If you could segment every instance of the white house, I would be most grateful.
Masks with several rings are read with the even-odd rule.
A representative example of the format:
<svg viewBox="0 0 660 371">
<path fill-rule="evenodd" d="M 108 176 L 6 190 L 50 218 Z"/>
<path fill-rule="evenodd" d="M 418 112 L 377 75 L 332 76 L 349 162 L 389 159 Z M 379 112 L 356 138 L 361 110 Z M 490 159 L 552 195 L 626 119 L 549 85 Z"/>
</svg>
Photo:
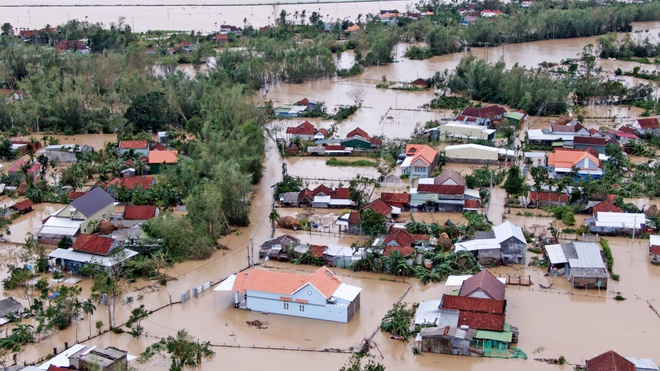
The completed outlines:
<svg viewBox="0 0 660 371">
<path fill-rule="evenodd" d="M 307 275 L 277 272 L 253 268 L 247 271 L 239 273 L 235 276 L 231 290 L 234 296 L 235 307 L 262 312 L 347 323 L 360 307 L 360 296 L 361 288 L 346 284 L 326 267 L 321 267 L 314 273 Z M 225 289 L 219 285 L 218 289 Z"/>
<path fill-rule="evenodd" d="M 466 124 L 458 121 L 450 121 L 436 128 L 427 130 L 437 130 L 439 138 L 451 138 L 474 139 L 493 140 L 495 136 L 496 130 L 487 128 L 482 126 Z"/>
<path fill-rule="evenodd" d="M 638 233 L 642 231 L 648 222 L 644 213 L 607 212 L 597 212 L 595 217 L 585 219 L 585 225 L 589 227 L 590 232 L 595 233 L 632 233 L 634 229 Z"/>
<path fill-rule="evenodd" d="M 428 145 L 408 144 L 406 147 L 406 158 L 400 165 L 404 174 L 410 175 L 410 178 L 426 178 L 430 176 L 437 163 L 438 157 L 438 152 Z"/>
</svg>

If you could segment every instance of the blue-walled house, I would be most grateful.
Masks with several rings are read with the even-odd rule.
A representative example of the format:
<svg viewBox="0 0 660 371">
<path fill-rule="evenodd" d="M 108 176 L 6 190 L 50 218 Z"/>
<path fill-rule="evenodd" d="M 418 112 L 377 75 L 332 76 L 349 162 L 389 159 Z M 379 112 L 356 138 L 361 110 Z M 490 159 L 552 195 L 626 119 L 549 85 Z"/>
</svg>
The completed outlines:
<svg viewBox="0 0 660 371">
<path fill-rule="evenodd" d="M 361 288 L 346 284 L 326 267 L 321 267 L 316 272 L 306 275 L 277 272 L 254 268 L 237 274 L 231 290 L 233 294 L 235 307 L 262 312 L 347 323 L 360 307 L 360 296 Z"/>
</svg>

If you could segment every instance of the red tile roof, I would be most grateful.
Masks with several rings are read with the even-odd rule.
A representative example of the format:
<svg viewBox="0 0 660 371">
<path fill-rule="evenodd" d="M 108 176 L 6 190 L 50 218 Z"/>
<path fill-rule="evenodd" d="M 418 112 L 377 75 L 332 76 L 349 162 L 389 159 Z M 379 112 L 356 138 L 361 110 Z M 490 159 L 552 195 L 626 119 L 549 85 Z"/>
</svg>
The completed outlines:
<svg viewBox="0 0 660 371">
<path fill-rule="evenodd" d="M 326 298 L 330 298 L 341 284 L 341 279 L 335 275 L 327 267 L 321 267 L 315 272 L 309 275 L 303 275 L 256 269 L 253 268 L 246 272 L 239 273 L 233 287 L 233 291 L 244 292 L 248 290 L 266 292 L 283 295 L 291 295 L 309 283 Z"/>
<path fill-rule="evenodd" d="M 563 192 L 560 197 L 556 192 L 543 191 L 539 192 L 533 191 L 529 193 L 529 198 L 530 202 L 538 201 L 551 202 L 569 202 L 569 196 Z"/>
<path fill-rule="evenodd" d="M 428 81 L 422 78 L 417 78 L 417 79 L 413 81 L 410 83 L 411 85 L 416 86 L 428 87 L 429 86 Z"/>
<path fill-rule="evenodd" d="M 327 246 L 323 245 L 310 245 L 309 250 L 310 255 L 314 256 L 315 257 L 323 257 L 324 253 L 327 248 Z"/>
<path fill-rule="evenodd" d="M 609 201 L 605 200 L 593 206 L 593 212 L 594 216 L 597 212 L 622 212 L 624 211 Z"/>
<path fill-rule="evenodd" d="M 379 198 L 371 202 L 363 207 L 362 210 L 370 209 L 375 211 L 386 217 L 392 212 L 392 207 L 384 202 Z"/>
<path fill-rule="evenodd" d="M 113 238 L 91 235 L 84 234 L 80 234 L 76 239 L 72 246 L 74 251 L 99 255 L 107 255 L 110 249 L 115 241 Z"/>
<path fill-rule="evenodd" d="M 9 172 L 7 173 L 12 173 L 20 171 L 21 167 L 27 162 L 22 158 L 19 158 L 7 171 Z"/>
<path fill-rule="evenodd" d="M 124 215 L 124 219 L 129 220 L 146 220 L 151 219 L 155 217 L 157 207 L 152 205 L 134 206 L 136 205 L 129 205 L 125 207 Z"/>
<path fill-rule="evenodd" d="M 406 230 L 402 229 L 397 229 L 386 237 L 383 244 L 387 245 L 393 242 L 397 244 L 398 246 L 403 247 L 409 247 L 415 242 L 412 236 Z M 387 249 L 386 252 L 387 255 Z"/>
<path fill-rule="evenodd" d="M 455 185 L 426 184 L 419 184 L 416 190 L 420 193 L 448 194 L 464 194 L 465 190 L 465 186 Z"/>
<path fill-rule="evenodd" d="M 551 131 L 554 133 L 574 133 L 580 130 L 578 128 L 576 125 L 555 124 L 554 124 L 552 125 L 551 126 Z"/>
<path fill-rule="evenodd" d="M 659 122 L 658 118 L 638 118 L 637 121 L 640 126 L 641 129 L 658 129 L 659 127 Z"/>
<path fill-rule="evenodd" d="M 151 150 L 162 151 L 166 151 L 167 149 L 167 147 L 160 143 L 155 143 L 155 144 L 151 146 Z"/>
<path fill-rule="evenodd" d="M 41 164 L 37 162 L 38 163 L 34 163 L 28 170 L 28 173 L 34 173 L 38 172 L 41 167 Z"/>
<path fill-rule="evenodd" d="M 69 200 L 70 201 L 74 200 L 86 194 L 88 192 L 82 192 L 72 191 L 67 194 L 67 196 Z"/>
<path fill-rule="evenodd" d="M 497 331 L 503 331 L 504 327 L 505 315 L 460 310 L 459 315 L 458 326 L 467 326 L 472 329 Z"/>
<path fill-rule="evenodd" d="M 325 150 L 329 151 L 334 150 L 342 150 L 346 149 L 346 147 L 342 145 L 326 145 L 325 148 Z"/>
<path fill-rule="evenodd" d="M 147 149 L 149 148 L 149 144 L 147 140 L 121 140 L 119 146 L 120 149 Z"/>
<path fill-rule="evenodd" d="M 459 292 L 459 296 L 463 296 L 465 297 L 469 296 L 480 289 L 492 299 L 500 301 L 504 300 L 505 297 L 506 285 L 500 281 L 491 273 L 485 269 L 475 275 L 464 281 Z"/>
<path fill-rule="evenodd" d="M 300 135 L 313 135 L 317 132 L 315 128 L 312 124 L 307 121 L 306 121 L 296 127 L 288 127 L 286 132 L 287 134 Z"/>
<path fill-rule="evenodd" d="M 607 142 L 607 138 L 603 137 L 585 136 L 575 136 L 574 139 L 574 144 L 588 145 L 593 146 L 593 145 L 598 146 L 605 146 Z"/>
<path fill-rule="evenodd" d="M 332 199 L 350 199 L 350 192 L 349 188 L 342 188 L 338 187 L 336 188 L 335 188 L 332 195 L 331 196 Z"/>
<path fill-rule="evenodd" d="M 25 200 L 24 200 L 15 204 L 16 205 L 10 206 L 14 209 L 20 212 L 26 211 L 27 210 L 33 207 L 33 204 L 31 200 L 27 199 Z"/>
<path fill-rule="evenodd" d="M 322 193 L 328 196 L 329 196 L 332 194 L 332 190 L 326 186 L 324 185 L 319 185 L 313 190 L 312 191 L 312 195 L 315 196 L 320 193 Z"/>
<path fill-rule="evenodd" d="M 464 203 L 464 208 L 467 209 L 478 209 L 479 207 L 479 201 L 477 200 L 473 200 L 469 199 L 471 200 L 465 200 Z"/>
<path fill-rule="evenodd" d="M 309 103 L 308 97 L 307 99 L 306 97 L 301 100 L 295 103 L 300 105 L 307 106 Z"/>
<path fill-rule="evenodd" d="M 623 125 L 617 130 L 624 133 L 632 134 L 636 133 L 636 130 L 628 125 Z"/>
<path fill-rule="evenodd" d="M 414 253 L 414 249 L 412 247 L 408 246 L 403 247 L 397 246 L 385 246 L 384 253 L 385 256 L 389 256 L 395 251 L 396 251 L 400 252 L 403 257 L 406 257 L 411 255 Z"/>
<path fill-rule="evenodd" d="M 121 181 L 121 186 L 127 189 L 131 190 L 139 187 L 146 190 L 151 188 L 154 182 L 154 178 L 150 176 L 145 177 L 133 177 L 123 178 L 122 183 Z"/>
<path fill-rule="evenodd" d="M 359 128 L 354 129 L 347 134 L 346 137 L 347 138 L 351 138 L 357 135 L 365 139 L 369 140 L 370 138 L 369 134 L 365 131 L 358 127 Z"/>
<path fill-rule="evenodd" d="M 370 139 L 370 143 L 375 145 L 380 146 L 382 145 L 382 141 L 381 139 L 377 137 L 374 137 Z"/>
<path fill-rule="evenodd" d="M 385 193 L 381 193 L 380 198 L 382 200 L 386 203 L 389 204 L 404 204 L 409 203 L 410 199 L 410 194 L 406 193 L 393 193 L 383 192 Z"/>
<path fill-rule="evenodd" d="M 467 116 L 483 118 L 492 118 L 496 116 L 502 115 L 506 113 L 506 109 L 498 105 L 490 105 L 492 106 L 481 107 L 483 108 L 468 107 L 463 111 L 462 115 Z"/>
<path fill-rule="evenodd" d="M 309 201 L 312 201 L 314 196 L 312 193 L 312 191 L 306 188 L 306 189 L 301 190 L 298 196 L 298 202 L 302 202 L 306 197 Z"/>
<path fill-rule="evenodd" d="M 503 331 L 504 328 L 506 301 L 502 300 L 498 300 L 447 295 L 442 296 L 441 309 L 455 309 L 459 310 L 459 326 L 466 325 L 474 329 L 482 330 Z"/>
<path fill-rule="evenodd" d="M 350 215 L 349 213 L 348 223 L 351 224 L 357 224 L 359 223 L 360 213 L 357 211 L 351 211 Z"/>
<path fill-rule="evenodd" d="M 633 363 L 629 361 L 626 358 L 611 350 L 586 361 L 587 371 L 635 371 L 636 369 Z"/>
</svg>

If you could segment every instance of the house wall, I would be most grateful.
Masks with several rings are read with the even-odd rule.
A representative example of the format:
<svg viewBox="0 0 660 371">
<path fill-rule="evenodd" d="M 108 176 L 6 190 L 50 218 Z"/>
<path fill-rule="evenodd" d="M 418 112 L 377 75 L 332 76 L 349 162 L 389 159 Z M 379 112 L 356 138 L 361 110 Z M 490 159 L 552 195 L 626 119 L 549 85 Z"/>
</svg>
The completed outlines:
<svg viewBox="0 0 660 371">
<path fill-rule="evenodd" d="M 422 337 L 421 347 L 421 351 L 442 354 L 465 355 L 469 355 L 469 341 L 448 336 L 444 337 L 437 337 Z"/>
<path fill-rule="evenodd" d="M 500 243 L 501 247 L 501 256 L 503 264 L 525 264 L 526 258 L 526 250 L 527 244 L 523 243 L 512 237 Z"/>
<path fill-rule="evenodd" d="M 482 265 L 499 265 L 501 262 L 501 249 L 486 249 L 477 251 L 477 258 L 478 262 Z"/>
<path fill-rule="evenodd" d="M 103 216 L 105 215 L 105 219 L 110 220 L 112 213 L 114 209 L 114 205 L 115 204 L 111 203 L 91 216 L 85 219 L 81 224 L 80 229 L 80 233 L 87 234 L 91 234 L 94 228 L 88 224 L 94 221 L 98 221 L 99 222 L 103 220 Z"/>
<path fill-rule="evenodd" d="M 593 278 L 585 277 L 572 277 L 571 282 L 574 287 L 592 289 L 599 289 L 598 283 L 600 280 L 601 284 L 600 289 L 607 289 L 607 279 L 594 277 Z"/>
<path fill-rule="evenodd" d="M 62 162 L 77 162 L 76 153 L 74 152 L 65 151 L 57 150 L 46 150 L 44 154 L 50 160 L 56 159 L 57 161 Z"/>
<path fill-rule="evenodd" d="M 325 298 L 315 289 L 311 285 L 307 285 L 293 295 L 283 295 L 257 291 L 248 290 L 246 303 L 249 310 L 307 318 L 318 319 L 339 322 L 348 322 L 348 310 L 349 306 L 328 304 Z M 296 299 L 308 300 L 308 303 L 297 303 Z M 290 297 L 291 301 L 280 300 L 281 297 Z M 308 291 L 312 293 L 308 296 Z"/>
<path fill-rule="evenodd" d="M 371 143 L 368 141 L 361 140 L 353 138 L 349 139 L 347 139 L 341 142 L 341 144 L 347 147 L 357 148 L 364 149 L 371 149 Z"/>
<path fill-rule="evenodd" d="M 597 151 L 600 154 L 605 154 L 605 146 L 588 145 L 582 144 L 574 144 L 574 147 L 575 149 L 586 150 L 590 147 Z"/>
<path fill-rule="evenodd" d="M 149 148 L 144 148 L 146 149 L 133 149 L 133 150 L 137 157 L 141 157 L 144 156 L 148 157 L 149 155 Z M 120 156 L 126 153 L 130 152 L 131 149 L 119 149 L 118 153 L 119 153 Z"/>
<path fill-rule="evenodd" d="M 651 260 L 651 262 L 656 263 L 660 263 L 660 255 L 654 254 L 650 254 Z"/>
<path fill-rule="evenodd" d="M 429 166 L 420 160 L 419 160 L 411 164 L 408 171 L 410 178 L 428 177 L 430 174 L 432 166 Z"/>
</svg>

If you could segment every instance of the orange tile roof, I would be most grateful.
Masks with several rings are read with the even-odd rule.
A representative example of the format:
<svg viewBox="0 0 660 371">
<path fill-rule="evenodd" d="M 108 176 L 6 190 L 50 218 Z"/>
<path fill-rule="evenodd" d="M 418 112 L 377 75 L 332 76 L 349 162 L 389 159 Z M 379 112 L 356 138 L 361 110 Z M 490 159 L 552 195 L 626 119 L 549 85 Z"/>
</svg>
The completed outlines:
<svg viewBox="0 0 660 371">
<path fill-rule="evenodd" d="M 80 197 L 84 196 L 87 192 L 77 191 L 72 191 L 67 194 L 69 201 L 72 201 Z"/>
<path fill-rule="evenodd" d="M 98 236 L 93 235 L 81 234 L 76 239 L 72 246 L 74 251 L 99 255 L 107 255 L 111 247 L 115 241 L 113 238 Z"/>
<path fill-rule="evenodd" d="M 178 159 L 177 158 L 177 150 L 166 150 L 162 151 L 158 150 L 154 150 L 149 152 L 149 157 L 148 164 L 172 164 L 177 163 Z"/>
<path fill-rule="evenodd" d="M 392 208 L 391 206 L 387 204 L 379 198 L 371 202 L 363 207 L 362 210 L 369 209 L 371 209 L 377 212 L 386 217 L 387 216 L 392 212 Z"/>
<path fill-rule="evenodd" d="M 411 144 L 406 145 L 406 156 L 414 156 L 410 163 L 413 163 L 420 159 L 428 165 L 432 164 L 438 154 L 436 150 L 431 147 L 427 145 Z"/>
<path fill-rule="evenodd" d="M 265 292 L 282 295 L 292 295 L 309 283 L 326 298 L 330 298 L 343 282 L 326 267 L 321 267 L 315 272 L 309 275 L 303 275 L 256 269 L 253 268 L 246 272 L 242 272 L 238 274 L 233 286 L 233 291 L 244 292 L 248 290 Z"/>
<path fill-rule="evenodd" d="M 575 165 L 579 163 L 586 158 L 588 158 L 592 161 L 600 168 L 600 162 L 598 158 L 591 153 L 586 151 L 565 149 L 561 148 L 557 148 L 552 151 L 548 156 L 548 165 L 553 166 L 557 168 L 571 168 Z"/>
<path fill-rule="evenodd" d="M 386 246 L 384 250 L 384 254 L 385 256 L 389 256 L 395 251 L 396 251 L 400 252 L 403 257 L 406 257 L 411 255 L 414 253 L 414 249 L 412 247 L 408 246 L 403 247 L 397 246 Z"/>
<path fill-rule="evenodd" d="M 33 204 L 31 200 L 27 199 L 20 202 L 19 202 L 12 206 L 11 207 L 19 211 L 24 211 L 33 207 Z"/>
<path fill-rule="evenodd" d="M 605 200 L 593 206 L 593 212 L 594 216 L 597 212 L 622 212 L 624 211 L 612 203 L 608 200 Z"/>
<path fill-rule="evenodd" d="M 119 146 L 120 149 L 147 149 L 149 148 L 149 144 L 147 140 L 121 140 Z"/>
<path fill-rule="evenodd" d="M 410 201 L 410 194 L 406 193 L 393 193 L 383 192 L 380 196 L 381 200 L 388 204 L 392 204 L 393 203 L 398 204 L 402 204 L 409 203 Z"/>
</svg>

